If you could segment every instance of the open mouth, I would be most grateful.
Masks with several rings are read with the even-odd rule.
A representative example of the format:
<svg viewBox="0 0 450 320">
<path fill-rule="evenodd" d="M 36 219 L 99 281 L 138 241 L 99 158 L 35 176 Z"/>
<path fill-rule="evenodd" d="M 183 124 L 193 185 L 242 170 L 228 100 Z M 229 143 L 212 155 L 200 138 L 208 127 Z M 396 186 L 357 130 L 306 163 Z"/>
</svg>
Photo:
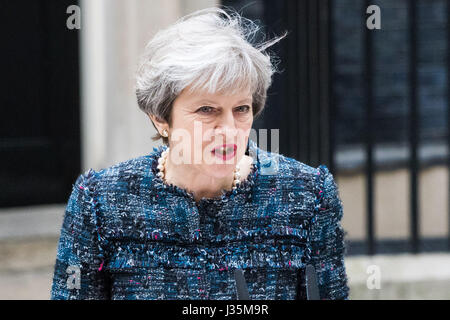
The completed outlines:
<svg viewBox="0 0 450 320">
<path fill-rule="evenodd" d="M 219 158 L 226 160 L 231 158 L 235 156 L 237 148 L 238 147 L 234 144 L 227 144 L 229 145 L 224 145 L 217 147 L 212 150 L 212 153 Z"/>
</svg>

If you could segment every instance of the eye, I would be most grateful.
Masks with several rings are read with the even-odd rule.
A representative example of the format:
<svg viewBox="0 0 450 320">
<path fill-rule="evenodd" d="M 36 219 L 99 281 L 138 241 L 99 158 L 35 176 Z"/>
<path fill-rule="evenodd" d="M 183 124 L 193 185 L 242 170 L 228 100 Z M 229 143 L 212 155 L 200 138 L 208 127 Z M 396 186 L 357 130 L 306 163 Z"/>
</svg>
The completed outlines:
<svg viewBox="0 0 450 320">
<path fill-rule="evenodd" d="M 213 109 L 212 107 L 208 106 L 204 106 L 200 107 L 197 111 L 198 112 L 206 114 L 212 113 Z"/>
<path fill-rule="evenodd" d="M 250 106 L 246 105 L 242 105 L 244 106 L 240 106 L 235 109 L 240 113 L 245 113 L 249 112 L 250 108 Z"/>
</svg>

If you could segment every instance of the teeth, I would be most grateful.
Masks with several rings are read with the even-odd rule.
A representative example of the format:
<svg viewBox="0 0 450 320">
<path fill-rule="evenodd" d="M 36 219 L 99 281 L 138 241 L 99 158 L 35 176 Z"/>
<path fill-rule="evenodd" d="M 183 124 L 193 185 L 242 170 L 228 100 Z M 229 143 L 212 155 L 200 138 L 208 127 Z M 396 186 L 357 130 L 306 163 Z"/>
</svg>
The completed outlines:
<svg viewBox="0 0 450 320">
<path fill-rule="evenodd" d="M 225 147 L 222 147 L 215 149 L 220 153 L 224 154 L 229 153 L 231 153 L 234 149 L 233 147 L 223 148 Z"/>
</svg>

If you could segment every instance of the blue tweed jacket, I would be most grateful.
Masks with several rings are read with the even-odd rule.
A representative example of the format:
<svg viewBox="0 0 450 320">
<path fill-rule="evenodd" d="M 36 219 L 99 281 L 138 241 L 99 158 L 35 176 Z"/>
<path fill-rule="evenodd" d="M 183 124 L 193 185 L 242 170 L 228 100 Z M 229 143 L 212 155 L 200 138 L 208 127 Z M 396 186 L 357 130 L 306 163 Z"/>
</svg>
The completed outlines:
<svg viewBox="0 0 450 320">
<path fill-rule="evenodd" d="M 204 198 L 197 202 L 187 190 L 164 183 L 157 175 L 157 159 L 166 146 L 155 147 L 150 154 L 132 159 L 98 171 L 89 170 L 77 178 L 67 204 L 58 245 L 51 294 L 52 299 L 236 299 L 236 286 L 233 274 L 234 269 L 242 268 L 251 300 L 305 299 L 303 273 L 307 263 L 315 266 L 321 299 L 348 299 L 349 292 L 344 262 L 344 231 L 340 224 L 343 210 L 337 187 L 332 175 L 325 165 L 314 168 L 289 157 L 265 151 L 249 140 L 249 153 L 254 159 L 252 172 L 235 190 L 222 191 L 222 195 L 215 198 Z"/>
</svg>

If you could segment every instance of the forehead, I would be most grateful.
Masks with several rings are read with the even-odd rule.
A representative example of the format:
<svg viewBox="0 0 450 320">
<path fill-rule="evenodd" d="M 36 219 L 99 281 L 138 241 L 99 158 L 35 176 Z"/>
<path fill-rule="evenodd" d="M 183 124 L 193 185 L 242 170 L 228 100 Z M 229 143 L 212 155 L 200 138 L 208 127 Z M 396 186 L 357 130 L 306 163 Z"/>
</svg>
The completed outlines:
<svg viewBox="0 0 450 320">
<path fill-rule="evenodd" d="M 216 104 L 221 106 L 232 105 L 239 103 L 252 103 L 252 94 L 249 89 L 237 90 L 234 93 L 230 92 L 220 92 L 210 93 L 205 90 L 197 90 L 190 93 L 190 87 L 186 87 L 181 93 L 178 97 L 179 100 L 183 100 L 184 103 L 196 104 L 199 103 L 211 103 Z"/>
</svg>

